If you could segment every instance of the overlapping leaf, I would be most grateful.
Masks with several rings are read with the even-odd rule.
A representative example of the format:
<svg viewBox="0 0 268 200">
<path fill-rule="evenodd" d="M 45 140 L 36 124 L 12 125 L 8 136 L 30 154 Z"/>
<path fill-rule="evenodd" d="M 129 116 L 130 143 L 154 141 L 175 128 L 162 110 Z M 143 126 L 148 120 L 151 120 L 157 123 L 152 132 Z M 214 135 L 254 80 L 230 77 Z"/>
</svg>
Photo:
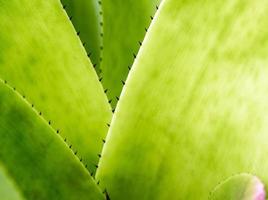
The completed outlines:
<svg viewBox="0 0 268 200">
<path fill-rule="evenodd" d="M 235 175 L 220 183 L 212 192 L 210 198 L 212 200 L 265 200 L 266 193 L 265 192 L 264 186 L 260 180 L 256 177 L 252 175 L 243 173 L 244 174 L 241 174 Z"/>
<path fill-rule="evenodd" d="M 88 55 L 96 68 L 97 72 L 99 72 L 101 46 L 102 44 L 102 28 L 100 24 L 102 20 L 101 13 L 101 7 L 97 0 L 62 0 L 62 3 L 68 14 L 70 19 L 72 22 L 88 54 Z"/>
<path fill-rule="evenodd" d="M 0 0 L 0 77 L 14 87 L 32 103 L 51 124 L 75 149 L 91 171 L 95 171 L 95 165 L 98 161 L 98 154 L 102 148 L 102 139 L 106 137 L 107 127 L 111 117 L 111 110 L 96 73 L 86 54 L 78 37 L 62 7 L 59 1 L 49 0 L 45 1 L 31 0 L 23 0 L 19 2 L 15 0 Z"/>
<path fill-rule="evenodd" d="M 268 11 L 268 2 L 263 0 L 251 1 L 244 0 L 212 1 L 187 1 L 165 0 L 148 33 L 127 81 L 113 119 L 97 174 L 97 178 L 103 187 L 107 188 L 112 199 L 169 199 L 206 200 L 217 183 L 234 174 L 245 172 L 256 174 L 264 184 L 268 185 L 268 164 L 267 160 L 268 120 L 268 61 L 267 57 L 268 47 L 268 20 L 266 16 Z"/>
<path fill-rule="evenodd" d="M 93 180 L 89 173 L 74 154 L 70 148 L 63 141 L 53 128 L 41 117 L 37 111 L 32 109 L 30 104 L 11 88 L 0 80 L 0 144 L 1 148 L 0 155 L 0 161 L 19 190 L 25 199 L 34 200 L 38 199 L 42 200 L 53 199 L 61 200 L 70 199 L 105 199 L 101 191 Z M 2 199 L 6 199 L 10 196 L 1 196 Z"/>
<path fill-rule="evenodd" d="M 131 67 L 135 57 L 142 42 L 147 29 L 156 10 L 158 4 L 161 0 L 150 0 L 146 1 L 142 0 L 112 0 L 102 0 L 103 14 L 103 27 L 104 31 L 103 42 L 103 54 L 101 66 L 104 89 L 108 89 L 108 99 L 113 101 L 111 103 L 114 108 L 120 95 L 124 82 Z"/>
<path fill-rule="evenodd" d="M 0 196 L 6 200 L 21 200 L 25 199 L 23 198 L 21 193 L 12 179 L 7 173 L 5 169 L 4 169 L 2 165 L 0 167 Z"/>
</svg>

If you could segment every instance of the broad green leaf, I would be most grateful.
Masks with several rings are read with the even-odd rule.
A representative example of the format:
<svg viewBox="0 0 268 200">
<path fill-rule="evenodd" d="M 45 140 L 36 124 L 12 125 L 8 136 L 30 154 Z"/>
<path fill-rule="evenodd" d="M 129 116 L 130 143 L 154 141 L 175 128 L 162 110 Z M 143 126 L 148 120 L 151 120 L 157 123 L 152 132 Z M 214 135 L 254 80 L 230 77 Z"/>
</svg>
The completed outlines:
<svg viewBox="0 0 268 200">
<path fill-rule="evenodd" d="M 212 193 L 210 199 L 213 200 L 265 200 L 265 192 L 264 187 L 260 180 L 255 176 L 248 174 L 241 174 L 237 175 L 234 175 L 218 185 Z"/>
<path fill-rule="evenodd" d="M 0 163 L 0 195 L 1 199 L 8 200 L 22 200 L 24 199 L 21 194 L 19 190 L 16 186 L 12 179 L 9 176 L 6 171 Z"/>
<path fill-rule="evenodd" d="M 7 171 L 9 175 L 14 181 L 19 189 L 25 197 L 25 199 L 41 200 L 54 199 L 61 200 L 70 199 L 97 199 L 104 199 L 103 194 L 86 169 L 63 140 L 56 132 L 38 112 L 33 110 L 28 102 L 11 88 L 0 81 L 0 144 L 1 148 L 0 155 L 0 161 Z"/>
<path fill-rule="evenodd" d="M 107 190 L 110 195 L 111 199 L 142 199 L 164 200 L 169 199 L 206 200 L 209 196 L 210 191 L 223 179 L 237 173 L 246 172 L 257 175 L 266 187 L 268 183 L 268 163 L 267 159 L 268 147 L 268 78 L 268 28 L 268 1 L 261 0 L 193 1 L 164 0 L 151 26 L 129 76 L 113 118 L 96 177 Z"/>
<path fill-rule="evenodd" d="M 91 172 L 95 171 L 95 165 L 98 161 L 98 155 L 102 148 L 102 140 L 105 136 L 108 128 L 106 124 L 109 123 L 111 116 L 111 109 L 105 94 L 91 63 L 87 57 L 82 45 L 60 3 L 58 0 L 48 0 L 44 1 L 34 0 L 22 0 L 19 4 L 17 0 L 0 0 L 0 43 L 0 77 L 14 87 L 23 95 L 41 112 L 44 117 L 50 121 L 53 127 L 59 131 L 63 138 L 66 138 L 78 152 L 78 154 L 88 166 Z"/>
<path fill-rule="evenodd" d="M 147 29 L 156 10 L 158 4 L 161 0 L 112 0 L 102 0 L 103 14 L 103 27 L 104 31 L 103 42 L 103 52 L 101 66 L 104 89 L 108 89 L 107 95 L 109 99 L 112 100 L 111 105 L 115 107 L 117 100 L 121 92 L 123 86 L 122 81 L 125 81 L 133 62 L 134 58 L 138 51 L 145 35 L 145 28 Z"/>
<path fill-rule="evenodd" d="M 61 0 L 62 3 L 69 16 L 69 17 L 73 24 L 85 48 L 91 60 L 96 66 L 97 72 L 99 71 L 100 59 L 100 50 L 102 43 L 102 38 L 101 36 L 102 32 L 102 28 L 100 24 L 102 19 L 100 14 L 101 10 L 101 6 L 97 0 Z"/>
</svg>

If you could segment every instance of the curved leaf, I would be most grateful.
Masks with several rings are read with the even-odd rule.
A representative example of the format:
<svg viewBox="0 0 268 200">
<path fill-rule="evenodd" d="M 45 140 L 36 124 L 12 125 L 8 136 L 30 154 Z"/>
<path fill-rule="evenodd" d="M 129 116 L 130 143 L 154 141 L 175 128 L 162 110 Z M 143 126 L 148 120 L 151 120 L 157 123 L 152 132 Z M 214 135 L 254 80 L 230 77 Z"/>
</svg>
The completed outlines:
<svg viewBox="0 0 268 200">
<path fill-rule="evenodd" d="M 265 200 L 265 193 L 264 186 L 259 179 L 255 176 L 248 174 L 240 174 L 231 177 L 216 187 L 214 191 L 212 192 L 211 197 L 210 199 L 215 200 Z"/>
<path fill-rule="evenodd" d="M 61 0 L 63 5 L 67 12 L 81 40 L 84 44 L 86 50 L 93 63 L 99 69 L 100 59 L 100 49 L 102 42 L 101 31 L 100 21 L 101 23 L 101 16 L 100 14 L 101 8 L 97 0 Z"/>
<path fill-rule="evenodd" d="M 24 199 L 21 194 L 17 187 L 16 186 L 13 181 L 8 175 L 6 172 L 6 170 L 0 164 L 0 195 L 2 199 L 9 200 L 22 200 Z"/>
<path fill-rule="evenodd" d="M 106 135 L 108 128 L 106 124 L 109 123 L 111 116 L 111 109 L 105 94 L 96 74 L 82 47 L 81 43 L 62 8 L 60 2 L 52 0 L 43 1 L 33 0 L 31 1 L 23 0 L 19 3 L 15 0 L 0 0 L 0 29 L 4 31 L 0 31 L 0 77 L 14 87 L 32 103 L 50 122 L 55 129 L 59 129 L 60 134 L 70 142 L 89 167 L 90 171 L 95 171 L 95 165 L 98 161 L 98 154 L 102 148 L 102 140 Z"/>
<path fill-rule="evenodd" d="M 268 182 L 267 142 L 268 138 L 268 61 L 267 57 L 268 47 L 268 20 L 266 16 L 268 11 L 268 2 L 260 0 L 254 1 L 235 0 L 221 1 L 188 1 L 164 0 L 151 26 L 129 76 L 113 118 L 96 177 L 109 193 L 112 199 L 140 199 L 171 199 L 204 200 L 209 197 L 209 192 L 225 177 L 245 171 L 258 176 L 266 186 Z"/>
<path fill-rule="evenodd" d="M 145 30 L 149 25 L 154 14 L 157 6 L 160 0 L 127 0 L 129 1 L 121 0 L 102 0 L 103 14 L 103 27 L 104 31 L 103 42 L 103 55 L 101 66 L 104 88 L 109 90 L 107 94 L 109 99 L 113 101 L 111 103 L 114 108 L 121 91 L 123 86 L 122 82 L 126 79 L 129 69 L 132 65 L 134 58 L 138 51 L 145 34 Z"/>
<path fill-rule="evenodd" d="M 13 180 L 15 181 L 20 190 L 27 199 L 84 199 L 104 199 L 103 195 L 88 172 L 83 166 L 79 160 L 64 142 L 56 132 L 44 119 L 39 116 L 38 112 L 32 110 L 30 104 L 25 101 L 9 87 L 8 87 L 0 80 L 0 108 L 1 112 L 0 119 L 0 144 L 1 148 L 0 155 L 0 161 L 4 166 Z"/>
</svg>

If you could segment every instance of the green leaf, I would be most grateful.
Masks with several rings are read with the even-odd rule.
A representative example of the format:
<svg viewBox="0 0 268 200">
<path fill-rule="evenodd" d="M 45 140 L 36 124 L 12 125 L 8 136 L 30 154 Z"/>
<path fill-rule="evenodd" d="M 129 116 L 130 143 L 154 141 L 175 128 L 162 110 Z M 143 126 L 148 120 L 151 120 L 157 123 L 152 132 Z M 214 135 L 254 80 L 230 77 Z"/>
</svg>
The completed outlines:
<svg viewBox="0 0 268 200">
<path fill-rule="evenodd" d="M 265 193 L 264 186 L 259 179 L 255 176 L 248 174 L 238 174 L 240 175 L 235 175 L 229 178 L 217 186 L 213 191 L 210 198 L 212 200 L 265 200 Z"/>
<path fill-rule="evenodd" d="M 221 1 L 188 1 L 166 0 L 161 5 L 159 11 L 154 19 L 128 78 L 113 118 L 96 177 L 109 193 L 112 199 L 149 199 L 160 200 L 171 199 L 204 200 L 208 198 L 210 192 L 218 182 L 231 175 L 243 172 L 254 174 L 260 178 L 264 184 L 268 184 L 267 142 L 268 138 L 268 61 L 267 57 L 268 47 L 268 20 L 266 16 L 268 11 L 268 2 L 260 0 L 254 1 L 235 0 Z"/>
<path fill-rule="evenodd" d="M 112 100 L 111 104 L 114 108 L 117 102 L 117 97 L 119 97 L 123 86 L 122 81 L 125 81 L 133 62 L 134 58 L 138 51 L 145 35 L 145 29 L 147 29 L 156 10 L 156 8 L 160 0 L 132 0 L 128 1 L 124 0 L 102 0 L 103 14 L 103 26 L 104 30 L 103 45 L 103 55 L 101 66 L 104 88 L 108 90 L 107 94 L 109 99 Z"/>
<path fill-rule="evenodd" d="M 4 198 L 6 200 L 22 200 L 24 199 L 20 193 L 19 189 L 18 189 L 13 181 L 9 176 L 6 171 L 0 163 L 0 195 L 2 199 Z"/>
<path fill-rule="evenodd" d="M 98 155 L 102 148 L 102 139 L 105 138 L 111 116 L 111 109 L 101 84 L 99 83 L 97 75 L 86 55 L 81 43 L 72 26 L 59 1 L 49 0 L 44 1 L 34 0 L 23 0 L 19 3 L 15 0 L 4 1 L 0 0 L 0 31 L 0 53 L 0 77 L 14 87 L 32 103 L 51 124 L 69 142 L 88 166 L 91 172 L 95 172 L 95 165 L 98 161 Z"/>
<path fill-rule="evenodd" d="M 100 24 L 102 17 L 100 14 L 101 10 L 101 6 L 99 5 L 97 0 L 61 0 L 61 1 L 73 24 L 87 52 L 92 61 L 96 66 L 97 72 L 99 72 L 101 46 L 102 44 L 102 28 Z"/>
<path fill-rule="evenodd" d="M 0 161 L 4 166 L 10 176 L 14 181 L 26 199 L 38 199 L 42 200 L 53 199 L 104 199 L 103 195 L 86 169 L 68 146 L 63 141 L 53 128 L 41 117 L 37 111 L 32 109 L 30 104 L 11 88 L 0 81 L 0 108 L 1 112 L 0 119 L 0 144 L 1 148 L 0 155 Z"/>
</svg>

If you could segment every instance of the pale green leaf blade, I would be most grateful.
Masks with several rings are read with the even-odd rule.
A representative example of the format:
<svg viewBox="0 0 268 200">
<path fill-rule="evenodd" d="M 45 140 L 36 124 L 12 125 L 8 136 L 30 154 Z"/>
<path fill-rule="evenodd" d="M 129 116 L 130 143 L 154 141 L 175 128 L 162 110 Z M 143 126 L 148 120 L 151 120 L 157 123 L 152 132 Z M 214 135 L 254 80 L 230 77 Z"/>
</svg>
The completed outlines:
<svg viewBox="0 0 268 200">
<path fill-rule="evenodd" d="M 32 103 L 42 114 L 46 119 L 50 120 L 53 127 L 59 131 L 63 138 L 66 138 L 73 146 L 92 172 L 96 171 L 94 166 L 98 161 L 98 155 L 102 148 L 102 139 L 105 138 L 108 128 L 106 124 L 109 123 L 111 116 L 111 109 L 101 84 L 93 67 L 86 55 L 81 43 L 59 1 L 55 0 L 40 1 L 36 0 L 23 0 L 19 3 L 15 0 L 0 0 L 0 43 L 0 77 L 14 87 Z"/>
<path fill-rule="evenodd" d="M 218 182 L 229 176 L 242 172 L 256 174 L 267 187 L 268 181 L 267 143 L 268 137 L 268 61 L 267 57 L 268 47 L 268 20 L 266 16 L 268 11 L 268 2 L 263 0 L 251 1 L 238 0 L 218 1 L 187 1 L 165 0 L 151 26 L 129 76 L 113 118 L 96 177 L 109 193 L 112 199 L 146 199 L 163 200 L 168 199 L 207 200 L 210 192 Z"/>
<path fill-rule="evenodd" d="M 213 200 L 265 200 L 266 192 L 265 194 L 264 186 L 260 180 L 255 176 L 248 174 L 239 174 L 231 177 L 219 184 L 212 192 L 210 199 Z"/>
<path fill-rule="evenodd" d="M 103 194 L 87 170 L 82 164 L 77 157 L 74 156 L 74 152 L 64 143 L 62 139 L 37 111 L 32 109 L 30 104 L 11 88 L 0 81 L 0 108 L 1 112 L 0 119 L 0 144 L 1 148 L 0 155 L 0 161 L 25 197 L 25 199 L 41 200 L 54 199 L 61 200 L 70 199 L 104 199 Z"/>
<path fill-rule="evenodd" d="M 6 171 L 0 163 L 0 195 L 1 199 L 8 200 L 22 200 L 24 199 L 21 193 L 14 182 L 7 173 Z"/>
<path fill-rule="evenodd" d="M 101 35 L 102 33 L 102 29 L 100 23 L 103 20 L 100 14 L 101 10 L 101 6 L 97 0 L 61 0 L 63 5 L 81 40 L 92 62 L 92 63 L 96 65 L 96 71 L 99 72 L 100 58 L 100 50 L 102 43 L 102 39 Z"/>
<path fill-rule="evenodd" d="M 104 31 L 103 42 L 103 52 L 101 66 L 104 88 L 109 90 L 107 94 L 109 99 L 113 101 L 111 103 L 114 108 L 117 102 L 117 97 L 119 97 L 123 86 L 122 81 L 125 81 L 130 68 L 131 68 L 134 58 L 138 51 L 145 35 L 145 31 L 149 26 L 151 22 L 151 17 L 153 17 L 157 6 L 160 0 L 120 0 L 102 0 L 103 14 L 103 27 Z"/>
</svg>

